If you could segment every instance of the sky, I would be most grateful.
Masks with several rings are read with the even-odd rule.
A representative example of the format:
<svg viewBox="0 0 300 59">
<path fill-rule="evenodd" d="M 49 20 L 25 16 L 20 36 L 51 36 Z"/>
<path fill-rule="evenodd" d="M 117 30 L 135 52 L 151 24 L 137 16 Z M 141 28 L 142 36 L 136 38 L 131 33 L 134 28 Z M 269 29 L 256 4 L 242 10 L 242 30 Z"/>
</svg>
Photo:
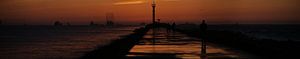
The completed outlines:
<svg viewBox="0 0 300 59">
<path fill-rule="evenodd" d="M 102 24 L 106 22 L 106 14 L 110 13 L 114 14 L 115 18 L 113 21 L 121 24 L 125 24 L 147 22 L 145 23 L 151 22 L 151 0 L 0 0 L 0 20 L 5 24 L 17 24 L 40 25 L 49 25 L 56 21 L 60 21 L 64 23 L 79 24 L 87 24 L 92 21 Z M 157 6 L 157 19 L 161 19 L 162 22 L 168 22 L 187 23 L 185 22 L 194 23 L 200 23 L 201 20 L 205 19 L 208 23 L 215 24 L 230 24 L 234 23 L 251 24 L 296 24 L 300 23 L 300 0 L 156 0 Z"/>
</svg>

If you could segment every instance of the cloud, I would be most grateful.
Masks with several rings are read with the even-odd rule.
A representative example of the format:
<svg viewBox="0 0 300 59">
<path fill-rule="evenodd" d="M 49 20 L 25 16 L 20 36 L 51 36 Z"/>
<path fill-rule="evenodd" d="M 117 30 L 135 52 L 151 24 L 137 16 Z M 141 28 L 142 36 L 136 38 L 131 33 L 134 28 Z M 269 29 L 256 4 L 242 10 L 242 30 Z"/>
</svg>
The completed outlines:
<svg viewBox="0 0 300 59">
<path fill-rule="evenodd" d="M 116 5 L 127 5 L 138 4 L 142 4 L 147 2 L 147 0 L 121 0 L 113 4 Z M 157 0 L 160 1 L 173 2 L 178 1 L 182 1 L 180 0 Z"/>
<path fill-rule="evenodd" d="M 176 1 L 181 1 L 179 0 L 164 0 L 162 1 L 167 1 L 171 2 Z"/>
<path fill-rule="evenodd" d="M 137 4 L 141 4 L 147 2 L 144 0 L 137 0 L 133 1 L 129 1 L 117 2 L 113 4 L 115 5 L 126 5 Z"/>
</svg>

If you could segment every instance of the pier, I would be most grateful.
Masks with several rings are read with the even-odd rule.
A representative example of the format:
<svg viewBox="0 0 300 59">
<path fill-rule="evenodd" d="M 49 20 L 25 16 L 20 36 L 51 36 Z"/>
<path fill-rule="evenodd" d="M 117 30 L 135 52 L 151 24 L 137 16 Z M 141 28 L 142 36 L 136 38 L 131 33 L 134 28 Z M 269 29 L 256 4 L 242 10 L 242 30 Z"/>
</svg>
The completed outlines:
<svg viewBox="0 0 300 59">
<path fill-rule="evenodd" d="M 206 44 L 206 51 L 201 49 L 202 47 L 202 40 L 201 38 L 191 37 L 187 35 L 174 30 L 168 29 L 165 27 L 156 27 L 158 28 L 151 27 L 147 27 L 147 25 L 144 29 L 144 27 L 134 30 L 134 33 L 126 36 L 118 40 L 113 42 L 109 45 L 107 46 L 101 47 L 93 51 L 92 51 L 81 58 L 82 59 L 106 59 L 110 58 L 121 59 L 257 59 L 257 57 L 251 54 L 241 51 L 237 49 L 229 48 L 225 46 L 212 43 L 208 42 L 204 43 Z M 207 53 L 201 53 L 201 51 L 205 51 Z M 153 38 L 153 33 L 156 35 Z M 154 28 L 155 32 L 153 32 L 153 29 Z M 155 40 L 152 39 L 154 38 Z"/>
<path fill-rule="evenodd" d="M 201 56 L 201 39 L 187 36 L 188 35 L 182 34 L 182 33 L 170 30 L 170 31 L 164 28 L 157 28 L 155 34 L 155 44 L 152 43 L 153 40 L 152 39 L 153 30 L 149 30 L 137 44 L 131 49 L 127 55 L 126 55 L 128 59 L 253 59 L 253 56 L 249 55 L 251 54 L 244 53 L 241 51 L 234 50 L 226 47 L 221 46 L 211 43 L 207 43 L 207 54 L 206 52 L 205 56 Z"/>
</svg>

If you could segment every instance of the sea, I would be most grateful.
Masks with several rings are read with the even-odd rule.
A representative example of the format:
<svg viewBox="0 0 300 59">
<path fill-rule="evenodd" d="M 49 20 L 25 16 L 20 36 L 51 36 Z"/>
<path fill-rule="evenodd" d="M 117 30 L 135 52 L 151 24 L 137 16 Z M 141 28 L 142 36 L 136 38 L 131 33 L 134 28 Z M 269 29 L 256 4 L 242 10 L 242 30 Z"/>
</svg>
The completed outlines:
<svg viewBox="0 0 300 59">
<path fill-rule="evenodd" d="M 131 34 L 133 30 L 140 27 L 141 26 L 117 26 L 113 27 L 99 26 L 1 26 L 0 29 L 0 59 L 77 59 L 81 57 L 87 53 L 94 50 L 98 47 L 104 46 L 115 40 L 117 40 L 123 37 L 123 36 Z"/>
<path fill-rule="evenodd" d="M 230 31 L 240 32 L 247 35 L 248 36 L 260 39 L 269 39 L 281 41 L 285 41 L 289 40 L 294 41 L 300 41 L 300 24 L 223 24 L 219 25 L 210 25 L 208 29 L 213 30 Z"/>
<path fill-rule="evenodd" d="M 98 47 L 104 46 L 110 44 L 111 41 L 117 40 L 127 35 L 131 34 L 133 30 L 142 27 L 140 26 L 117 26 L 113 27 L 101 26 L 0 26 L 0 59 L 77 59 L 85 55 L 85 54 L 94 50 Z M 282 41 L 291 40 L 296 41 L 300 41 L 300 25 L 294 24 L 219 24 L 217 25 L 209 25 L 208 28 L 209 30 L 232 31 L 240 32 L 248 36 L 263 39 L 269 39 Z M 198 27 L 196 26 L 192 26 L 190 27 L 185 27 L 187 28 Z"/>
</svg>

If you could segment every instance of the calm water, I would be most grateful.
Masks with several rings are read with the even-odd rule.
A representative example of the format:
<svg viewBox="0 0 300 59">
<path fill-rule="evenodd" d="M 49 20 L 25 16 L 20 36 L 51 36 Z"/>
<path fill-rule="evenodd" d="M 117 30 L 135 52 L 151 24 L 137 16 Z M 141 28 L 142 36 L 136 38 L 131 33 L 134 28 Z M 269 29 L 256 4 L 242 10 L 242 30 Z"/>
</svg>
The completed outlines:
<svg viewBox="0 0 300 59">
<path fill-rule="evenodd" d="M 5 27 L 1 27 L 0 32 L 0 59 L 53 59 L 76 59 L 82 56 L 87 52 L 94 50 L 97 46 L 101 46 L 106 45 L 122 36 L 130 34 L 135 29 L 139 27 L 131 27 L 133 26 L 127 27 L 94 27 L 82 26 L 64 27 L 42 26 L 7 26 Z"/>
<path fill-rule="evenodd" d="M 248 35 L 248 36 L 257 38 L 262 39 L 270 39 L 282 41 L 282 40 L 284 41 L 289 40 L 300 41 L 300 24 L 224 24 L 222 25 L 210 25 L 209 24 L 208 29 L 211 30 L 228 31 L 241 32 L 244 34 Z M 198 29 L 199 27 L 198 25 L 194 24 L 182 24 L 184 25 L 179 25 L 178 28 L 181 28 L 191 30 Z"/>
<path fill-rule="evenodd" d="M 222 30 L 237 31 L 241 32 L 249 36 L 258 38 L 262 39 L 266 39 L 283 40 L 291 40 L 300 41 L 300 25 L 295 25 L 297 24 L 291 25 L 293 24 L 288 25 L 278 24 L 277 25 L 275 24 L 271 25 L 273 24 L 256 24 L 248 25 L 250 24 L 246 25 L 245 24 L 243 25 L 212 25 L 211 24 L 210 29 L 215 30 Z"/>
</svg>

